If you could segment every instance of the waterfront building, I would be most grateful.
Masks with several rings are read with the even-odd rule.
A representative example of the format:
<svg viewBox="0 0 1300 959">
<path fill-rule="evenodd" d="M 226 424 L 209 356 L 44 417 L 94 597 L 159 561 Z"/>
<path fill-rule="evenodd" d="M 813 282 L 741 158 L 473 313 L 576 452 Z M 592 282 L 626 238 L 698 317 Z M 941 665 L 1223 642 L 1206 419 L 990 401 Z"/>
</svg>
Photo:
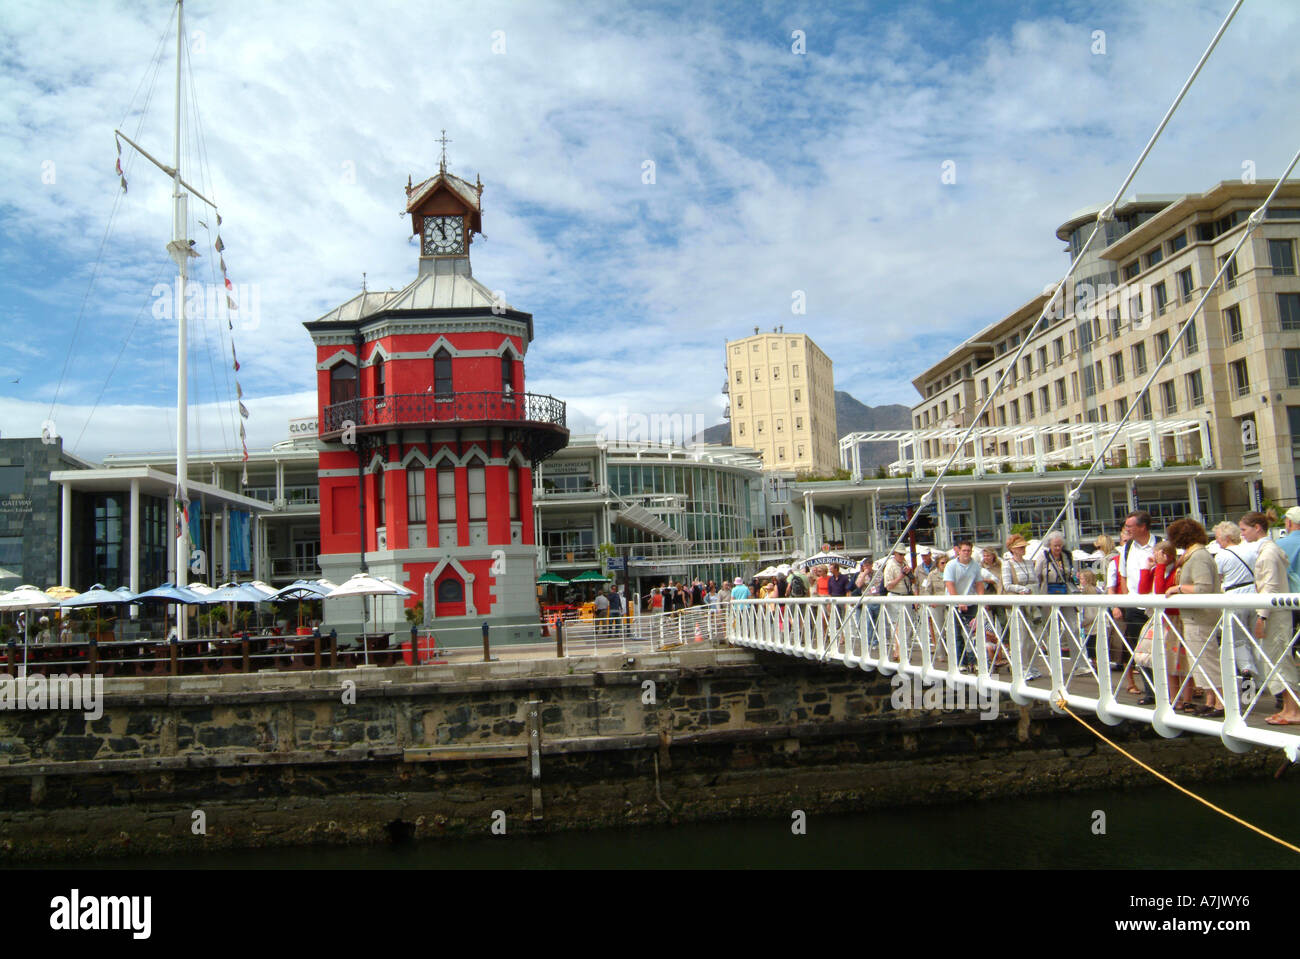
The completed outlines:
<svg viewBox="0 0 1300 959">
<path fill-rule="evenodd" d="M 759 333 L 756 327 L 754 336 L 726 342 L 727 378 L 722 391 L 730 396 L 726 414 L 731 421 L 732 445 L 757 449 L 765 468 L 819 474 L 833 473 L 837 468 L 836 443 L 837 434 L 832 360 L 806 334 L 786 333 L 782 327 L 770 333 Z"/>
<path fill-rule="evenodd" d="M 60 521 L 60 486 L 49 478 L 53 472 L 88 470 L 91 464 L 63 450 L 62 439 L 56 436 L 41 438 L 0 438 L 0 590 L 10 590 L 24 583 L 44 587 L 68 582 L 59 566 L 59 556 L 64 543 Z"/>
<path fill-rule="evenodd" d="M 604 560 L 636 596 L 668 581 L 712 580 L 721 583 L 737 575 L 750 576 L 757 567 L 788 557 L 792 542 L 778 523 L 784 520 L 783 505 L 775 503 L 755 450 L 710 446 L 682 447 L 645 443 L 607 441 L 602 435 L 577 437 L 538 470 L 535 491 L 537 535 L 545 568 L 569 580 L 587 571 L 600 571 Z"/>
<path fill-rule="evenodd" d="M 407 212 L 420 245 L 417 277 L 401 290 L 361 293 L 305 326 L 316 345 L 320 463 L 320 569 L 327 578 L 339 583 L 360 570 L 389 577 L 423 597 L 425 622 L 453 641 L 475 641 L 480 624 L 520 628 L 504 635 L 523 640 L 539 636 L 535 581 L 537 569 L 531 499 L 533 467 L 568 443 L 564 402 L 526 392 L 524 358 L 533 337 L 533 319 L 474 278 L 469 257 L 474 234 L 481 233 L 481 183 L 472 184 L 446 171 L 445 155 L 437 173 L 417 185 L 407 184 Z M 327 613 L 333 623 L 360 624 L 362 603 L 337 603 Z"/>
<path fill-rule="evenodd" d="M 1116 217 L 1080 263 L 1063 303 L 1056 301 L 1048 323 L 1036 333 L 978 425 L 987 429 L 1117 423 L 1238 241 L 1249 213 L 1260 204 L 1274 184 L 1225 181 L 1200 194 L 1138 197 L 1118 206 Z M 1110 465 L 1146 464 L 1156 471 L 1176 463 L 1247 472 L 1262 480 L 1262 496 L 1284 506 L 1296 503 L 1296 441 L 1300 439 L 1300 281 L 1296 269 L 1300 221 L 1300 185 L 1287 185 L 1221 282 L 1211 288 L 1203 310 L 1129 422 L 1189 419 L 1205 423 L 1205 429 L 1137 431 L 1112 451 Z M 1039 294 L 960 345 L 912 381 L 924 399 L 913 408 L 913 426 L 920 431 L 960 430 L 969 425 L 1048 300 Z M 1096 222 L 1097 207 L 1073 215 L 1056 231 L 1070 257 L 1076 256 Z M 951 452 L 957 434 L 920 433 L 921 469 L 937 469 Z M 1238 487 L 1220 489 L 1223 503 L 1245 506 L 1249 497 Z M 993 453 L 1013 457 L 1014 436 L 998 437 Z M 1049 461 L 1057 451 L 1057 436 L 1042 433 Z"/>
</svg>

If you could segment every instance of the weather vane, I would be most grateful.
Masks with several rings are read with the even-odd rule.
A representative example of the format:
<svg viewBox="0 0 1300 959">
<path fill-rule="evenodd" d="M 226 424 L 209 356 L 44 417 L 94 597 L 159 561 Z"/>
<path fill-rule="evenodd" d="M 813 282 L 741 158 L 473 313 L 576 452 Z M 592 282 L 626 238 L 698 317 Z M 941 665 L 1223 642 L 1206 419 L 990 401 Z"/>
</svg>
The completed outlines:
<svg viewBox="0 0 1300 959">
<path fill-rule="evenodd" d="M 445 172 L 446 168 L 446 145 L 451 141 L 446 136 L 446 130 L 443 128 L 441 138 L 436 141 L 440 143 L 442 147 L 441 151 L 440 170 Z"/>
</svg>

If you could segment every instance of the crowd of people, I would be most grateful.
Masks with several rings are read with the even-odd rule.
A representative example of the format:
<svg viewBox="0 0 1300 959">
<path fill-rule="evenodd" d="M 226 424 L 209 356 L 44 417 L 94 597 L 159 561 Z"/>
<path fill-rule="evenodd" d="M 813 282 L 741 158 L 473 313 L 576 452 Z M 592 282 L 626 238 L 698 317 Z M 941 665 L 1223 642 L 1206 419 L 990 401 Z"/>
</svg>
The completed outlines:
<svg viewBox="0 0 1300 959">
<path fill-rule="evenodd" d="M 1262 594 L 1300 592 L 1300 507 L 1292 507 L 1284 517 L 1285 534 L 1275 542 L 1268 532 L 1277 521 L 1273 513 L 1247 512 L 1237 523 L 1221 522 L 1210 531 L 1191 517 L 1170 522 L 1162 540 L 1156 537 L 1151 514 L 1137 509 L 1126 517 L 1117 542 L 1108 535 L 1098 536 L 1088 566 L 1076 562 L 1061 533 L 1052 533 L 1030 558 L 1025 537 L 1012 534 L 1001 551 L 962 540 L 950 551 L 920 546 L 913 566 L 910 551 L 900 544 L 886 560 L 878 576 L 871 555 L 853 570 L 831 562 L 805 571 L 782 565 L 771 578 L 746 584 L 736 579 L 733 598 L 839 597 L 862 594 L 972 596 L 971 603 L 959 605 L 958 656 L 963 669 L 973 666 L 980 596 L 991 594 L 1175 595 L 1252 592 Z M 1167 629 L 1156 630 L 1155 609 L 1090 605 L 1069 609 L 1077 624 L 1063 639 L 1063 655 L 1084 657 L 1094 668 L 1097 632 L 1108 638 L 1111 669 L 1120 674 L 1120 685 L 1146 706 L 1157 702 L 1150 682 L 1166 682 L 1171 703 L 1182 712 L 1216 718 L 1224 715 L 1219 643 L 1232 642 L 1239 676 L 1229 689 L 1250 689 L 1265 680 L 1277 710 L 1265 720 L 1272 725 L 1300 724 L 1300 704 L 1290 692 L 1300 686 L 1300 674 L 1291 646 L 1297 627 L 1289 610 L 1270 607 L 1238 611 L 1222 623 L 1219 609 L 1165 609 Z M 1031 628 L 1021 633 L 1028 680 L 1038 678 Z M 1005 651 L 997 642 L 998 629 L 984 636 L 991 666 L 1005 666 Z M 1166 677 L 1154 676 L 1152 645 L 1163 635 Z M 1005 626 L 1008 608 L 985 605 L 986 615 Z M 1030 625 L 1043 622 L 1045 607 L 1029 608 Z M 1096 630 L 1097 615 L 1110 616 L 1110 629 Z"/>
</svg>

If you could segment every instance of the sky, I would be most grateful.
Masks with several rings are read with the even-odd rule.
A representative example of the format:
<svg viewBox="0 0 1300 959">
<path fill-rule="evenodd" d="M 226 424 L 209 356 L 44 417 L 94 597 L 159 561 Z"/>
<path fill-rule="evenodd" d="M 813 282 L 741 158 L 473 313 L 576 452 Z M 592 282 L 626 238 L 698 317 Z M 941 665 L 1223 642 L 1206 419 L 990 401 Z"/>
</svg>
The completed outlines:
<svg viewBox="0 0 1300 959">
<path fill-rule="evenodd" d="M 1079 209 L 1110 200 L 1230 7 L 1228 0 L 1119 3 L 551 3 L 193 2 L 187 3 L 182 175 L 220 208 L 225 259 L 240 307 L 228 325 L 217 296 L 189 323 L 190 449 L 238 449 L 233 340 L 251 449 L 288 438 L 287 419 L 315 412 L 313 346 L 304 326 L 361 290 L 399 288 L 416 277 L 418 252 L 403 214 L 406 182 L 436 173 L 444 127 L 449 170 L 483 185 L 483 230 L 471 249 L 474 276 L 536 319 L 526 362 L 527 389 L 566 400 L 573 432 L 592 431 L 618 413 L 722 419 L 726 340 L 777 327 L 810 334 L 834 362 L 835 386 L 869 405 L 918 402 L 911 380 L 963 340 L 1059 279 L 1069 263 L 1055 229 Z M 115 127 L 167 164 L 172 160 L 175 57 L 168 2 L 0 2 L 0 319 L 9 347 L 0 358 L 0 436 L 37 436 L 47 422 L 77 456 L 175 450 L 177 331 L 165 285 L 172 282 L 170 180 L 124 144 L 125 194 L 116 175 Z M 1201 192 L 1252 167 L 1260 179 L 1278 175 L 1298 145 L 1300 4 L 1248 0 L 1126 194 Z M 190 274 L 205 294 L 219 289 L 213 216 L 192 200 L 188 222 L 198 252 Z"/>
</svg>

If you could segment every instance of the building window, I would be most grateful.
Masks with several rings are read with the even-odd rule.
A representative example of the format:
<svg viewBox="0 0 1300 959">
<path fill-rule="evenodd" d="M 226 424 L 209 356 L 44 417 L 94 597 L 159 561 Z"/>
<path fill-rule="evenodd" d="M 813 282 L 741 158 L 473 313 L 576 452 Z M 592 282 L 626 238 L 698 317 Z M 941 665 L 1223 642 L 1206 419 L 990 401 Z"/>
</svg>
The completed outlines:
<svg viewBox="0 0 1300 959">
<path fill-rule="evenodd" d="M 1239 360 L 1230 365 L 1233 386 L 1235 395 L 1239 397 L 1246 395 L 1250 390 L 1250 384 L 1247 364 L 1245 360 Z"/>
<path fill-rule="evenodd" d="M 452 358 L 448 350 L 444 346 L 436 352 L 434 358 L 434 394 L 441 397 L 451 396 L 453 392 L 452 367 Z"/>
<path fill-rule="evenodd" d="M 1289 429 L 1292 439 L 1293 444 L 1300 441 L 1300 407 L 1294 406 L 1287 407 Z"/>
<path fill-rule="evenodd" d="M 783 419 L 779 418 L 776 421 L 776 431 L 779 433 L 783 432 Z"/>
<path fill-rule="evenodd" d="M 1050 404 L 1049 399 L 1050 395 L 1048 387 L 1044 386 L 1039 389 L 1039 404 L 1043 414 L 1050 412 Z"/>
<path fill-rule="evenodd" d="M 1057 338 L 1053 343 L 1053 348 L 1054 362 L 1058 364 L 1062 363 L 1064 355 L 1063 340 L 1062 338 Z"/>
<path fill-rule="evenodd" d="M 801 402 L 801 390 L 797 388 L 793 392 L 793 398 L 795 402 Z"/>
<path fill-rule="evenodd" d="M 797 447 L 797 457 L 801 459 L 805 457 L 805 448 L 802 444 Z"/>
<path fill-rule="evenodd" d="M 738 432 L 741 437 L 745 435 L 745 423 L 739 423 L 738 426 L 739 427 Z"/>
<path fill-rule="evenodd" d="M 1269 254 L 1273 275 L 1292 276 L 1296 273 L 1292 240 L 1285 239 L 1270 239 L 1268 242 Z"/>
<path fill-rule="evenodd" d="M 438 503 L 438 519 L 440 524 L 450 523 L 454 525 L 456 517 L 456 503 L 455 472 L 452 466 L 444 462 L 436 471 L 437 479 Z"/>
<path fill-rule="evenodd" d="M 1079 397 L 1079 376 L 1077 372 L 1071 372 L 1071 397 L 1073 401 L 1078 401 Z"/>
<path fill-rule="evenodd" d="M 1032 375 L 1032 358 L 1026 355 L 1022 360 L 1023 373 L 1026 379 L 1029 379 Z"/>
<path fill-rule="evenodd" d="M 1175 386 L 1173 380 L 1163 382 L 1160 386 L 1164 411 L 1166 416 L 1177 412 L 1177 404 Z"/>
<path fill-rule="evenodd" d="M 759 434 L 763 434 L 763 421 L 759 420 L 757 423 L 757 431 Z"/>
<path fill-rule="evenodd" d="M 743 404 L 744 396 L 738 394 L 736 397 L 736 404 L 738 409 L 743 409 Z"/>
<path fill-rule="evenodd" d="M 1157 246 L 1146 253 L 1143 258 L 1145 263 L 1145 267 L 1149 269 L 1162 261 L 1163 257 L 1163 253 L 1161 247 Z"/>
<path fill-rule="evenodd" d="M 1040 373 L 1047 368 L 1047 351 L 1046 347 L 1040 347 L 1037 351 L 1038 365 Z"/>
<path fill-rule="evenodd" d="M 1112 308 L 1108 310 L 1108 315 L 1110 331 L 1110 337 L 1115 338 L 1120 336 L 1122 326 L 1120 313 L 1118 308 Z"/>
<path fill-rule="evenodd" d="M 1182 231 L 1172 238 L 1169 242 L 1169 250 L 1171 254 L 1176 252 L 1186 247 L 1188 241 L 1186 231 Z"/>
<path fill-rule="evenodd" d="M 1291 349 L 1284 350 L 1287 385 L 1291 387 L 1300 386 L 1300 350 Z"/>
<path fill-rule="evenodd" d="M 736 384 L 743 384 L 743 371 L 737 368 L 736 375 Z"/>
<path fill-rule="evenodd" d="M 1116 401 L 1116 417 L 1117 421 L 1122 420 L 1128 411 L 1128 401 L 1126 397 L 1122 397 Z"/>
<path fill-rule="evenodd" d="M 1170 335 L 1168 331 L 1163 331 L 1156 334 L 1155 340 L 1156 352 L 1162 359 L 1169 350 L 1170 340 Z"/>
<path fill-rule="evenodd" d="M 792 369 L 792 375 L 795 379 L 800 377 L 800 368 L 798 364 L 793 364 Z"/>
<path fill-rule="evenodd" d="M 1282 330 L 1300 330 L 1300 293 L 1285 293 L 1277 295 L 1280 324 Z"/>
<path fill-rule="evenodd" d="M 1150 420 L 1153 418 L 1151 401 L 1149 392 L 1142 393 L 1139 409 L 1139 419 Z"/>
<path fill-rule="evenodd" d="M 469 507 L 468 517 L 470 521 L 485 521 L 487 517 L 485 473 L 485 465 L 481 459 L 476 456 L 467 463 L 468 508 Z"/>
<path fill-rule="evenodd" d="M 1226 262 L 1228 267 L 1224 275 L 1224 286 L 1225 290 L 1235 288 L 1237 277 L 1237 267 L 1234 256 L 1230 261 L 1228 255 L 1224 255 L 1219 258 L 1219 264 L 1221 269 Z"/>
<path fill-rule="evenodd" d="M 1133 364 L 1135 375 L 1145 375 L 1147 372 L 1147 362 L 1144 342 L 1133 346 L 1131 349 Z"/>
<path fill-rule="evenodd" d="M 424 523 L 426 519 L 425 480 L 425 471 L 423 466 L 417 462 L 413 462 L 407 469 L 408 515 L 408 522 L 413 524 Z"/>
<path fill-rule="evenodd" d="M 1067 402 L 1066 389 L 1064 376 L 1056 381 L 1055 387 L 1058 406 L 1064 406 Z"/>
<path fill-rule="evenodd" d="M 382 465 L 376 470 L 375 479 L 377 514 L 376 526 L 387 526 L 386 504 L 385 475 L 384 469 Z"/>
<path fill-rule="evenodd" d="M 773 366 L 772 377 L 773 381 L 779 380 L 780 374 L 780 366 Z"/>
<path fill-rule="evenodd" d="M 1025 405 L 1025 411 L 1026 419 L 1032 419 L 1035 415 L 1033 396 L 1031 392 L 1024 397 Z"/>
<path fill-rule="evenodd" d="M 337 364 L 330 370 L 330 405 L 351 401 L 358 397 L 357 383 L 357 367 L 351 363 L 345 361 Z"/>
<path fill-rule="evenodd" d="M 1006 426 L 1007 421 L 1006 418 L 1006 410 L 1005 406 L 1000 406 L 997 410 L 998 426 Z"/>
<path fill-rule="evenodd" d="M 1179 291 L 1182 302 L 1186 303 L 1190 301 L 1192 297 L 1194 289 L 1192 270 L 1190 266 L 1178 272 L 1177 277 Z"/>
<path fill-rule="evenodd" d="M 503 392 L 508 393 L 513 392 L 514 388 L 513 383 L 513 375 L 514 365 L 512 356 L 508 353 L 504 353 L 501 358 L 501 374 L 502 388 Z"/>
<path fill-rule="evenodd" d="M 754 371 L 754 382 L 761 382 L 761 370 L 756 368 Z"/>
<path fill-rule="evenodd" d="M 1082 371 L 1083 375 L 1084 395 L 1088 397 L 1094 396 L 1096 392 L 1096 386 L 1095 382 L 1094 371 L 1092 367 L 1084 367 Z"/>
<path fill-rule="evenodd" d="M 796 417 L 796 423 L 795 427 L 797 431 L 802 431 L 803 427 L 802 421 L 802 417 Z"/>
<path fill-rule="evenodd" d="M 1102 361 L 1099 360 L 1094 363 L 1095 380 L 1097 389 L 1100 390 L 1105 389 L 1103 365 Z"/>
<path fill-rule="evenodd" d="M 509 485 L 510 519 L 517 522 L 521 515 L 521 498 L 520 469 L 518 465 L 513 463 L 508 467 Z"/>
<path fill-rule="evenodd" d="M 1090 349 L 1093 338 L 1093 327 L 1091 321 L 1085 321 L 1079 325 L 1079 346 L 1081 350 L 1086 350 Z"/>
<path fill-rule="evenodd" d="M 1229 343 L 1236 343 L 1242 341 L 1244 333 L 1239 306 L 1233 306 L 1228 308 L 1224 312 L 1227 329 L 1227 338 Z"/>
<path fill-rule="evenodd" d="M 1119 384 L 1125 382 L 1125 373 L 1122 352 L 1118 352 L 1111 355 L 1112 379 L 1113 384 Z"/>
<path fill-rule="evenodd" d="M 778 460 L 784 460 L 785 456 L 784 447 L 778 447 L 778 451 L 777 456 Z"/>
<path fill-rule="evenodd" d="M 1193 319 L 1187 328 L 1183 338 L 1183 344 L 1184 356 L 1190 356 L 1196 354 L 1199 350 L 1199 335 L 1196 321 Z"/>
<path fill-rule="evenodd" d="M 1123 267 L 1123 279 L 1126 281 L 1133 279 L 1141 272 L 1140 264 L 1138 260 L 1134 260 Z"/>
<path fill-rule="evenodd" d="M 1164 281 L 1160 281 L 1152 286 L 1154 307 L 1156 311 L 1157 315 L 1162 315 L 1166 312 L 1167 304 L 1167 293 Z"/>
<path fill-rule="evenodd" d="M 386 388 L 385 365 L 384 361 L 381 356 L 375 360 L 374 365 L 375 387 L 375 397 L 386 397 Z"/>
</svg>

